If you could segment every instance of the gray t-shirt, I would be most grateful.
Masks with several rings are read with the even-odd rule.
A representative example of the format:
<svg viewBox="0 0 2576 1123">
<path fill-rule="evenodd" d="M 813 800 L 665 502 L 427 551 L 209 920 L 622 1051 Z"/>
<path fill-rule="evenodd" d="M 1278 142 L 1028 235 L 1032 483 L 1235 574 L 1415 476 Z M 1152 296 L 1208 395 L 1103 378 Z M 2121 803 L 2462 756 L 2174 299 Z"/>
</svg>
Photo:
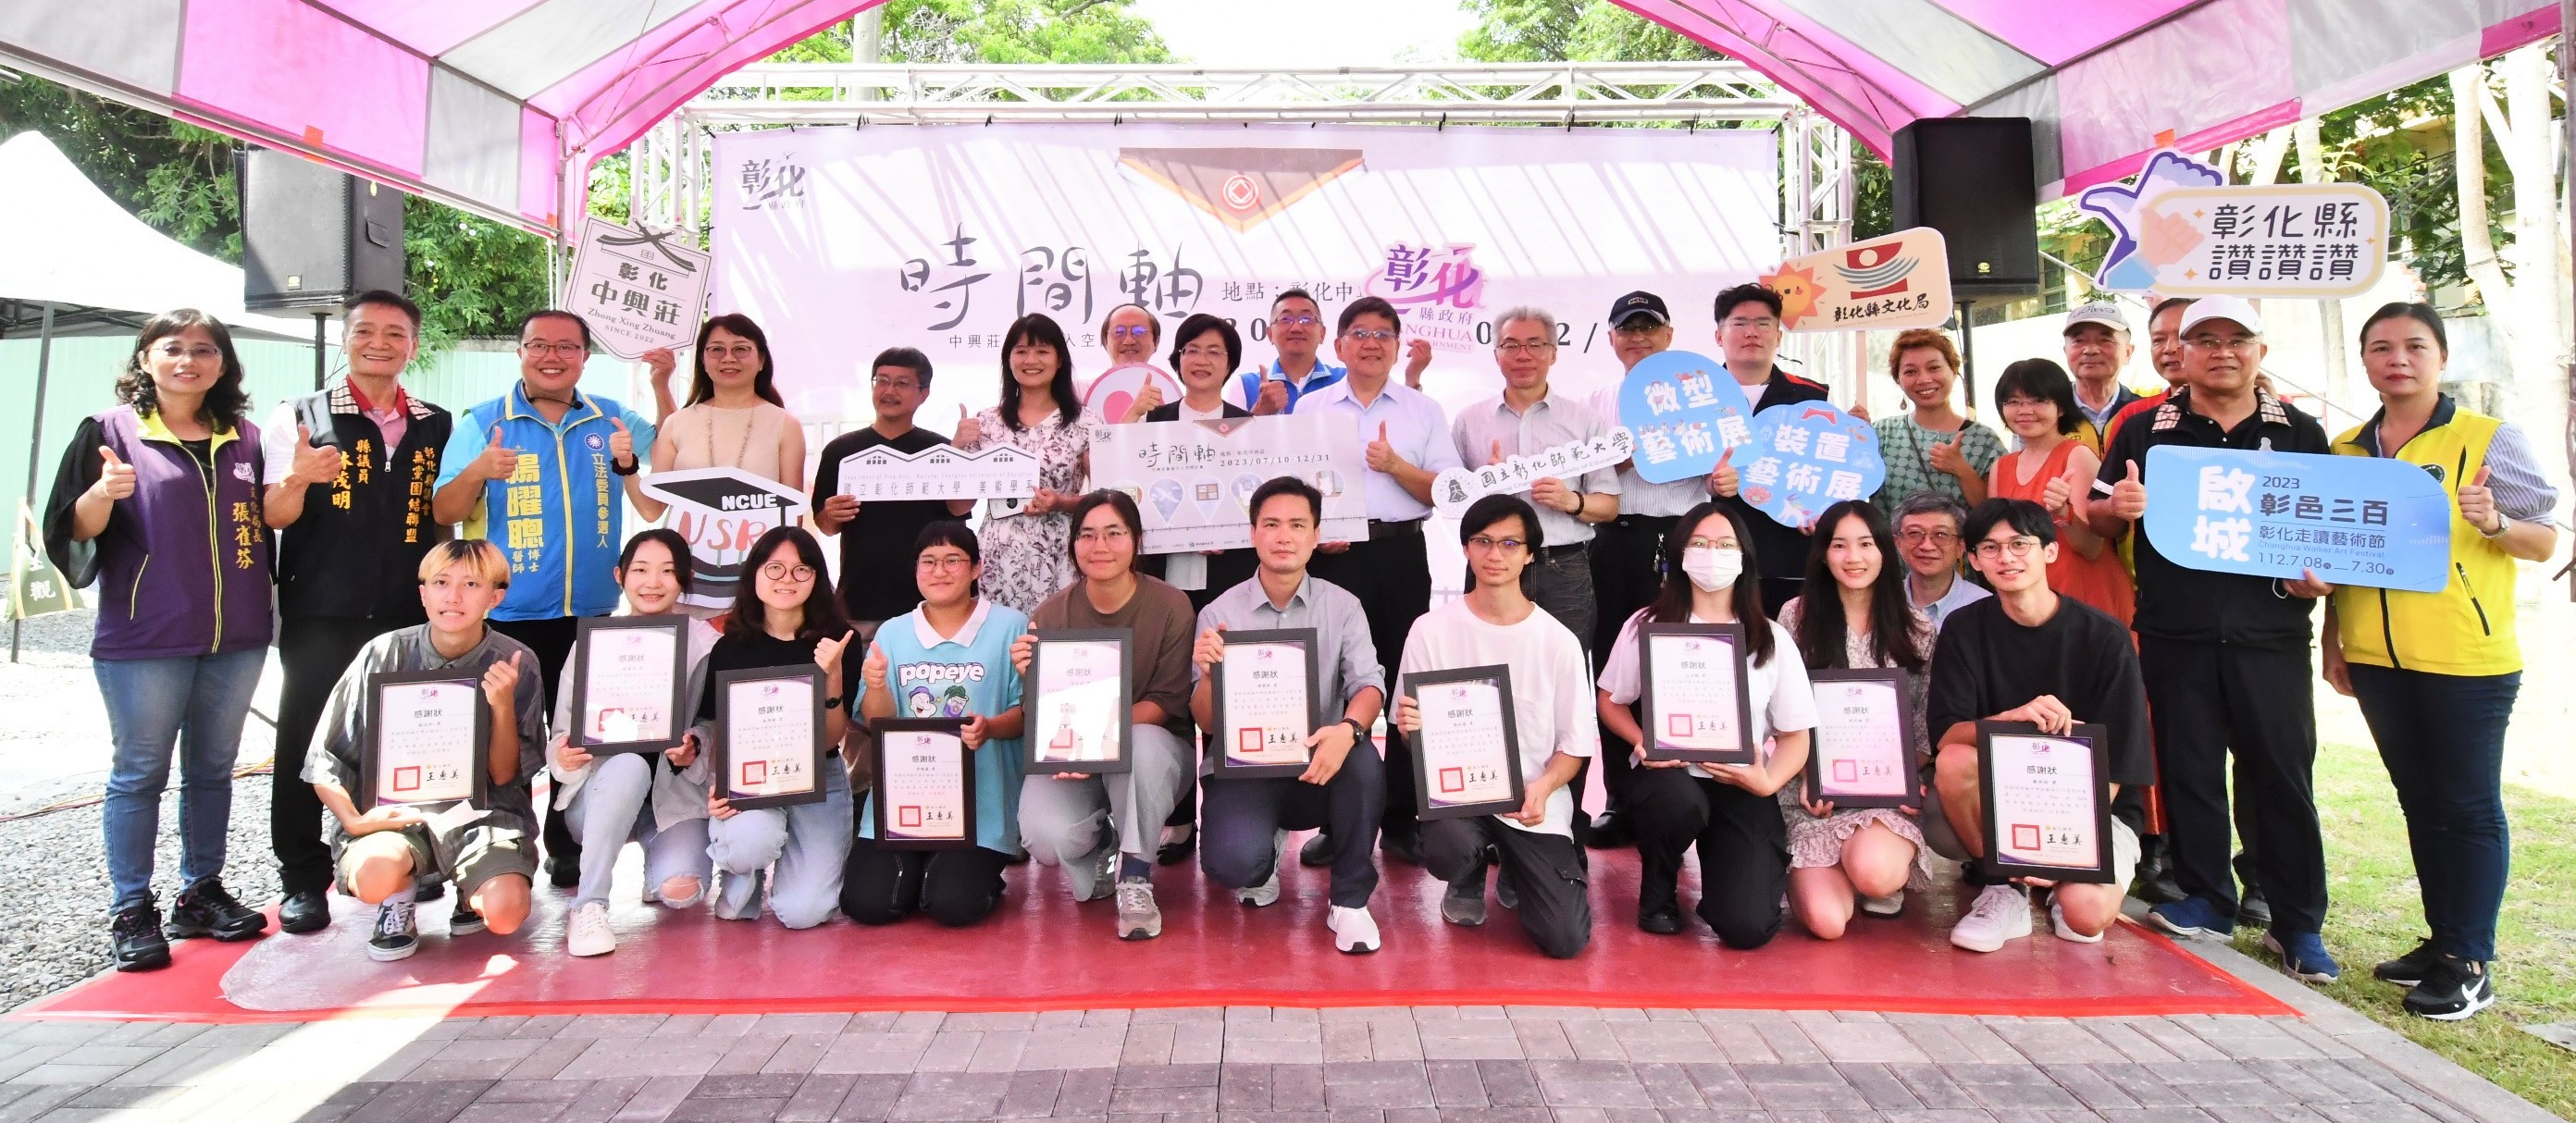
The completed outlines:
<svg viewBox="0 0 2576 1123">
<path fill-rule="evenodd" d="M 434 648 L 429 624 L 420 624 L 388 633 L 368 642 L 334 686 L 305 757 L 301 777 L 307 783 L 333 783 L 362 802 L 361 764 L 368 707 L 367 680 L 370 674 L 452 669 L 478 680 L 493 663 L 519 656 L 521 675 L 514 697 L 516 726 L 520 737 L 518 769 L 508 784 L 492 785 L 486 811 L 517 816 L 523 829 L 535 826 L 529 783 L 543 766 L 546 738 L 545 693 L 538 659 L 527 647 L 487 626 L 482 642 L 455 660 L 443 658 Z M 338 834 L 336 822 L 326 833 Z M 495 722 L 507 719 L 495 713 Z"/>
</svg>

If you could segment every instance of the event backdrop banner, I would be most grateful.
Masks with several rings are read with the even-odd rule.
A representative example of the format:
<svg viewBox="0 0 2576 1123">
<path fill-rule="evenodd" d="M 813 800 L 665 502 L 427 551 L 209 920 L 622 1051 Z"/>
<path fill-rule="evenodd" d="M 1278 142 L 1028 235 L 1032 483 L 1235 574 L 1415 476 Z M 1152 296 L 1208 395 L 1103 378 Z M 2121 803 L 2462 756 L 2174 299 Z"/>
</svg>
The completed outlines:
<svg viewBox="0 0 2576 1123">
<path fill-rule="evenodd" d="M 1537 304 L 1559 317 L 1560 370 L 1616 369 L 1600 314 L 1620 292 L 1650 287 L 1684 313 L 1778 261 L 1776 142 L 1768 131 L 1204 126 L 1135 124 L 774 130 L 721 133 L 715 141 L 715 311 L 744 311 L 767 329 L 787 406 L 807 423 L 865 423 L 872 415 L 863 363 L 883 347 L 911 344 L 927 352 L 939 373 L 925 417 L 945 417 L 948 403 L 981 406 L 997 397 L 1002 335 L 1019 314 L 1044 311 L 1070 335 L 1078 380 L 1110 365 L 1097 333 L 1106 313 L 1131 300 L 1155 311 L 1167 332 L 1192 312 L 1229 317 L 1245 335 L 1245 368 L 1270 359 L 1265 318 L 1274 295 L 1291 286 L 1311 290 L 1331 315 L 1359 296 L 1382 295 L 1404 311 L 1407 334 L 1432 340 L 1436 364 L 1492 373 L 1485 320 L 1507 306 Z M 1686 315 L 1694 338 L 1713 326 Z"/>
</svg>

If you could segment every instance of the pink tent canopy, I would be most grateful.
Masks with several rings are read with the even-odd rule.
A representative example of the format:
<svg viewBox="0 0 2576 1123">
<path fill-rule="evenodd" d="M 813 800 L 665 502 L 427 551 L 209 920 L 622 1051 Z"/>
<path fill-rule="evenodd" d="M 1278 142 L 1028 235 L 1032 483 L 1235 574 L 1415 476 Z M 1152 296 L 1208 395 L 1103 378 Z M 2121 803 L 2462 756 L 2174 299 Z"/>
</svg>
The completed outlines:
<svg viewBox="0 0 2576 1123">
<path fill-rule="evenodd" d="M 617 150 L 716 79 L 871 4 L 850 0 L 84 0 L 0 5 L 0 62 L 269 145 L 295 149 L 363 175 L 554 235 L 594 159 Z M 2127 174 L 2162 133 L 2188 148 L 2206 148 L 2340 106 L 2556 32 L 2557 0 L 1618 0 L 1629 8 L 1755 67 L 1884 154 L 1894 131 L 1917 118 L 1962 115 L 2028 116 L 2038 123 L 2040 176 L 2052 194 Z"/>
</svg>

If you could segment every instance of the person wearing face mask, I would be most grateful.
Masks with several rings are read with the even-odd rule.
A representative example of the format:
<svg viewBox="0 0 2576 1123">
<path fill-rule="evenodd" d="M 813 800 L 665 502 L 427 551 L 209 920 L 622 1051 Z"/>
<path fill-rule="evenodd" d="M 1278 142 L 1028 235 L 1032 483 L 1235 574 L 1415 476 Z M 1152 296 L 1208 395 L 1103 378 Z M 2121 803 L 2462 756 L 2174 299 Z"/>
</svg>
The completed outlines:
<svg viewBox="0 0 2576 1123">
<path fill-rule="evenodd" d="M 1752 413 L 1785 404 L 1828 400 L 1824 385 L 1780 370 L 1774 361 L 1781 341 L 1781 298 L 1776 291 L 1754 282 L 1721 291 L 1714 305 L 1723 364 L 1752 401 Z M 1798 592 L 1811 534 L 1804 528 L 1781 525 L 1740 498 L 1740 470 L 1731 464 L 1731 452 L 1724 454 L 1705 482 L 1707 492 L 1737 514 L 1747 533 L 1746 550 L 1765 567 L 1757 571 L 1758 589 L 1766 613 L 1774 613 Z"/>
<path fill-rule="evenodd" d="M 1007 504 L 991 505 L 979 536 L 987 562 L 981 567 L 980 594 L 986 598 L 1025 613 L 1072 582 L 1074 575 L 1068 548 L 1072 529 L 1066 513 L 1081 497 L 1093 429 L 1102 420 L 1083 406 L 1075 394 L 1070 350 L 1062 328 L 1047 315 L 1032 313 L 1014 321 L 1004 336 L 1000 403 L 968 418 L 963 406 L 954 444 L 969 452 L 997 442 L 1021 449 L 1040 460 L 1039 485 L 1034 496 L 1006 511 Z"/>
<path fill-rule="evenodd" d="M 277 646 L 283 681 L 278 705 L 277 744 L 308 745 L 332 686 L 369 639 L 424 620 L 416 588 L 399 582 L 445 533 L 432 516 L 430 488 L 454 420 L 448 411 L 406 392 L 400 378 L 417 351 L 418 307 L 400 294 L 379 290 L 355 296 L 342 319 L 347 377 L 325 389 L 279 403 L 263 430 L 264 519 L 282 534 L 277 560 L 279 621 Z M 270 833 L 281 879 L 280 931 L 298 933 L 318 931 L 329 923 L 330 853 L 316 827 L 323 810 L 312 788 L 292 768 L 274 769 Z"/>
<path fill-rule="evenodd" d="M 683 743 L 661 754 L 615 753 L 598 756 L 572 746 L 571 666 L 555 692 L 554 735 L 547 752 L 555 808 L 582 843 L 581 880 L 571 900 L 565 940 L 566 953 L 579 958 L 607 954 L 617 947 L 606 907 L 615 865 L 626 842 L 635 842 L 644 851 L 645 898 L 677 911 L 699 903 L 712 868 L 707 853 L 708 764 L 693 733 L 684 734 Z M 616 573 L 628 616 L 674 614 L 691 581 L 687 541 L 675 530 L 652 527 L 627 540 Z M 713 625 L 692 617 L 685 626 L 686 668 L 690 682 L 719 637 Z"/>
<path fill-rule="evenodd" d="M 1677 882 L 1684 850 L 1696 845 L 1704 888 L 1696 913 L 1729 948 L 1752 949 L 1768 943 L 1778 931 L 1788 885 L 1789 839 L 1778 795 L 1796 783 L 1805 766 L 1816 715 L 1812 690 L 1793 635 L 1766 615 L 1758 586 L 1746 579 L 1758 560 L 1743 512 L 1713 500 L 1687 512 L 1665 546 L 1667 579 L 1656 601 L 1628 618 L 1599 675 L 1596 704 L 1600 721 L 1632 746 L 1645 743 L 1635 706 L 1642 694 L 1641 650 L 1637 636 L 1641 624 L 1742 624 L 1749 673 L 1742 685 L 1754 721 L 1748 735 L 1766 753 L 1759 763 L 1740 765 L 1647 761 L 1640 746 L 1630 784 L 1641 862 L 1638 923 L 1646 932 L 1668 935 L 1682 931 Z"/>
</svg>

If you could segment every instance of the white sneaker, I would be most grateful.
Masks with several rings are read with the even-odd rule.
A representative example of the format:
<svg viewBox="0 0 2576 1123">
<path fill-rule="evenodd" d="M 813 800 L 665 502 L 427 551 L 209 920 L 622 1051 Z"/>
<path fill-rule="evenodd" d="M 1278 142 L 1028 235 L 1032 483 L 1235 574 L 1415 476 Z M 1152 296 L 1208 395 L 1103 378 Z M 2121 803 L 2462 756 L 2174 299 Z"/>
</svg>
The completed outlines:
<svg viewBox="0 0 2576 1123">
<path fill-rule="evenodd" d="M 1281 894 L 1279 865 L 1283 856 L 1288 831 L 1275 831 L 1274 842 L 1274 860 L 1272 869 L 1267 879 L 1259 885 L 1235 891 L 1235 897 L 1240 903 L 1252 907 L 1264 907 L 1277 903 Z"/>
<path fill-rule="evenodd" d="M 2027 891 L 2018 885 L 2004 884 L 1985 887 L 1976 898 L 1968 914 L 1961 919 L 1951 932 L 1951 942 L 1962 949 L 1978 952 L 1994 952 L 2010 940 L 2029 937 L 2034 929 Z"/>
<path fill-rule="evenodd" d="M 1381 945 L 1381 937 L 1372 915 L 1365 906 L 1357 908 L 1331 906 L 1327 919 L 1327 926 L 1334 933 L 1336 949 L 1345 954 L 1363 954 L 1377 951 Z"/>
<path fill-rule="evenodd" d="M 1873 916 L 1890 917 L 1899 915 L 1902 911 L 1905 899 L 1905 892 L 1901 889 L 1885 897 L 1871 897 L 1863 895 L 1860 899 L 1860 907 L 1862 911 Z"/>
<path fill-rule="evenodd" d="M 2050 907 L 2053 934 L 2059 939 L 2073 942 L 2090 944 L 2103 942 L 2105 933 L 2098 933 L 2088 936 L 2079 933 L 2070 928 L 2064 918 L 2061 906 L 2052 899 Z"/>
<path fill-rule="evenodd" d="M 577 957 L 599 956 L 616 950 L 616 940 L 609 923 L 608 914 L 604 902 L 592 901 L 574 910 L 568 921 L 566 941 L 566 954 Z"/>
<path fill-rule="evenodd" d="M 1110 896 L 1115 889 L 1116 873 L 1120 853 L 1113 839 L 1095 856 L 1066 864 L 1065 868 L 1077 903 L 1088 902 Z"/>
</svg>

